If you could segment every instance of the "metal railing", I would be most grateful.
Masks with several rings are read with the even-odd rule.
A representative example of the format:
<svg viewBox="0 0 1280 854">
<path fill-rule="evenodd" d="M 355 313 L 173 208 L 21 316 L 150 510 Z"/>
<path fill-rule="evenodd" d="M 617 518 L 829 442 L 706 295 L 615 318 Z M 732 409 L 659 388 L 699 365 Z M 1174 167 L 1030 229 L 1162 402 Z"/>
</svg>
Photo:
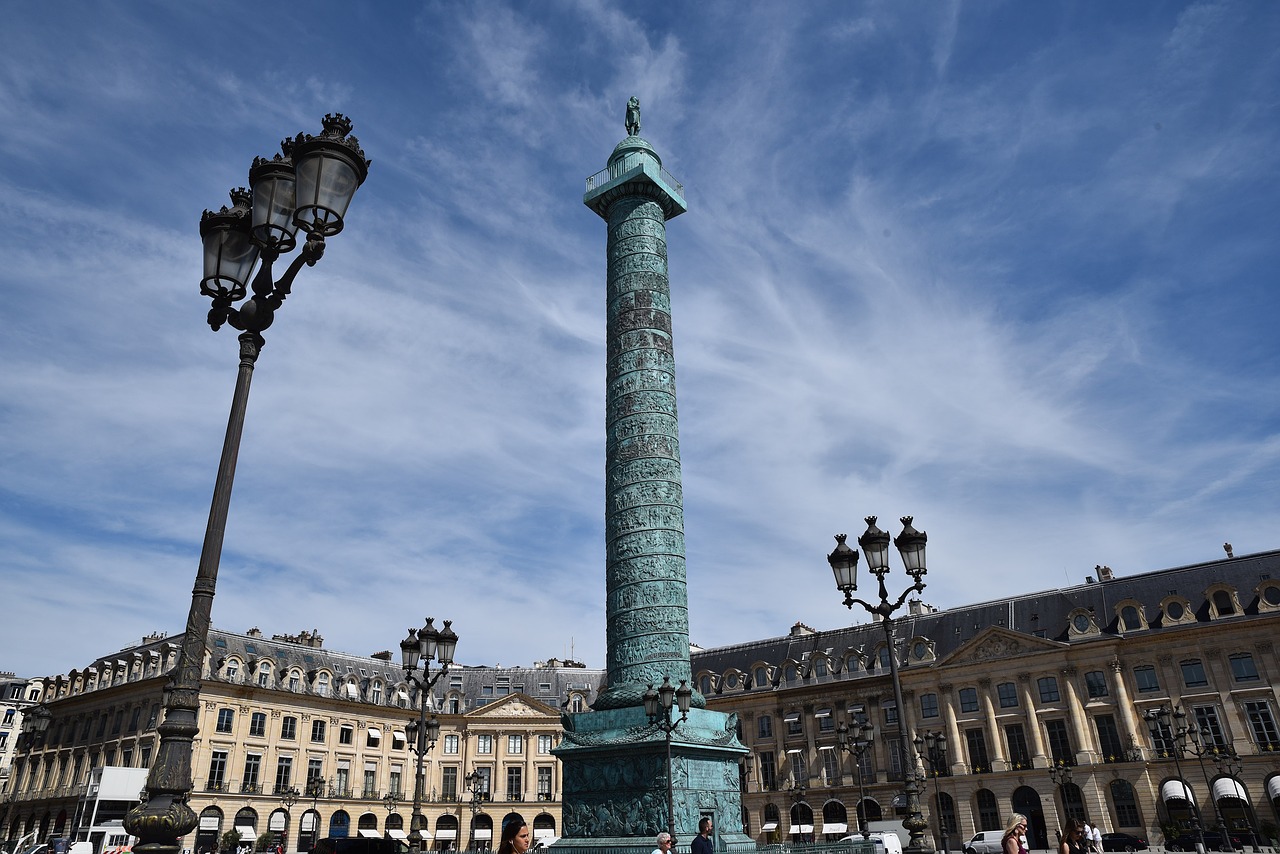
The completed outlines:
<svg viewBox="0 0 1280 854">
<path fill-rule="evenodd" d="M 586 191 L 590 192 L 598 187 L 618 178 L 646 162 L 651 163 L 657 167 L 661 180 L 682 196 L 684 195 L 683 185 L 663 167 L 659 165 L 653 155 L 642 152 L 627 155 L 586 179 Z"/>
</svg>

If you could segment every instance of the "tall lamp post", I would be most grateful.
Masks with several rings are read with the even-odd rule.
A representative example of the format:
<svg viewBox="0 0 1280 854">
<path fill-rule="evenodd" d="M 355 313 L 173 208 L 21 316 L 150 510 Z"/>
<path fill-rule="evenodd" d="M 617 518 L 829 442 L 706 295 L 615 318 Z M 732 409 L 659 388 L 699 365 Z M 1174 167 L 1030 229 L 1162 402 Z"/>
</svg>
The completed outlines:
<svg viewBox="0 0 1280 854">
<path fill-rule="evenodd" d="M 1188 725 L 1184 723 L 1178 727 L 1179 739 L 1183 748 L 1196 757 L 1200 766 L 1208 795 L 1213 807 L 1217 829 L 1222 837 L 1222 850 L 1231 852 L 1235 850 L 1231 841 L 1225 820 L 1213 791 L 1213 787 L 1208 774 L 1205 762 L 1205 756 L 1215 756 L 1219 751 L 1213 742 L 1211 734 L 1207 726 Z M 1186 719 L 1186 712 L 1176 708 L 1173 715 L 1180 720 Z"/>
<path fill-rule="evenodd" d="M 914 740 L 917 755 L 927 767 L 929 776 L 933 779 L 937 812 L 938 828 L 944 854 L 949 851 L 949 829 L 946 825 L 941 807 L 938 778 L 948 772 L 947 739 L 944 733 L 927 731 L 917 734 Z"/>
<path fill-rule="evenodd" d="M 645 711 L 651 724 L 658 727 L 664 733 L 666 752 L 666 765 L 668 820 L 667 832 L 675 836 L 671 743 L 672 732 L 686 720 L 691 703 L 692 691 L 685 680 L 681 680 L 679 688 L 671 685 L 668 677 L 664 676 L 662 684 L 656 691 L 651 683 L 642 697 Z M 673 710 L 678 710 L 680 714 L 679 720 L 673 717 Z"/>
<path fill-rule="evenodd" d="M 452 629 L 450 620 L 445 620 L 443 630 L 434 629 L 434 618 L 428 617 L 423 628 L 416 631 L 410 628 L 406 637 L 400 644 L 403 670 L 407 681 L 419 689 L 419 720 L 408 727 L 412 749 L 416 755 L 414 794 L 409 838 L 410 850 L 415 854 L 421 851 L 422 835 L 421 831 L 422 817 L 421 810 L 424 781 L 423 763 L 425 754 L 434 746 L 439 737 L 440 725 L 434 712 L 428 720 L 427 713 L 431 690 L 453 663 L 458 637 Z M 431 665 L 432 660 L 439 662 L 439 667 L 433 675 Z M 420 663 L 422 675 L 417 675 Z"/>
<path fill-rule="evenodd" d="M 290 825 L 292 822 L 292 808 L 297 802 L 300 796 L 300 792 L 294 787 L 290 787 L 276 793 L 280 796 L 282 805 L 288 815 L 287 820 Z M 277 841 L 285 849 L 285 836 L 288 831 L 288 824 L 286 824 L 286 830 L 281 833 Z"/>
<path fill-rule="evenodd" d="M 1073 778 L 1071 766 L 1061 762 L 1050 765 L 1048 771 L 1052 782 L 1058 791 L 1059 800 L 1062 805 L 1063 813 L 1066 818 L 1072 818 L 1066 797 L 1066 786 L 1072 783 Z"/>
<path fill-rule="evenodd" d="M 240 365 L 181 650 L 166 690 L 163 722 L 159 725 L 160 743 L 147 780 L 148 798 L 128 812 L 123 823 L 126 830 L 141 841 L 133 847 L 141 854 L 178 854 L 181 838 L 197 826 L 197 817 L 187 803 L 192 788 L 191 749 L 198 728 L 199 693 L 217 574 L 253 368 L 264 341 L 262 334 L 271 324 L 303 265 L 313 266 L 323 254 L 326 238 L 340 233 L 351 198 L 367 175 L 369 165 L 345 115 L 329 114 L 323 119 L 323 131 L 317 136 L 302 133 L 282 143 L 282 152 L 271 159 L 255 158 L 249 172 L 250 188 L 231 191 L 232 208 L 204 212 L 199 226 L 204 249 L 204 275 L 199 290 L 213 301 L 206 321 L 215 332 L 226 322 L 240 331 Z M 295 248 L 298 228 L 308 236 L 303 247 L 279 281 L 273 280 L 273 262 Z M 243 299 L 257 259 L 263 262 L 251 286 L 253 295 L 237 308 L 232 304 Z"/>
<path fill-rule="evenodd" d="M 894 642 L 892 616 L 906 601 L 909 595 L 923 591 L 926 571 L 925 554 L 927 535 L 914 529 L 911 516 L 901 517 L 903 532 L 892 541 L 898 549 L 907 574 L 913 579 L 913 583 L 894 601 L 890 601 L 884 578 L 889 570 L 888 558 L 890 535 L 876 527 L 876 515 L 864 518 L 868 526 L 858 543 L 867 559 L 868 569 L 879 581 L 879 603 L 872 604 L 852 595 L 857 589 L 857 571 L 858 553 L 846 545 L 846 534 L 836 535 L 837 548 L 827 557 L 838 587 L 845 595 L 844 604 L 851 609 L 855 603 L 880 620 L 884 627 L 904 759 L 911 739 L 908 711 L 904 703 Z M 906 774 L 903 792 L 906 799 L 908 815 L 902 826 L 911 833 L 907 850 L 916 854 L 930 850 L 924 845 L 924 834 L 927 824 L 920 811 L 919 786 L 914 774 Z"/>
<path fill-rule="evenodd" d="M 1192 817 L 1193 829 L 1196 834 L 1198 851 L 1206 851 L 1203 832 L 1203 824 L 1199 806 L 1184 778 L 1181 770 L 1180 757 L 1186 738 L 1185 728 L 1182 722 L 1185 718 L 1185 714 L 1180 707 L 1161 706 L 1143 713 L 1143 717 L 1148 727 L 1157 755 L 1161 758 L 1173 758 L 1179 784 L 1192 807 Z M 1162 741 L 1166 743 L 1168 751 L 1161 751 L 1159 746 Z"/>
<path fill-rule="evenodd" d="M 844 722 L 837 727 L 837 748 L 851 755 L 854 759 L 854 772 L 858 781 L 859 801 L 855 811 L 859 830 L 864 840 L 867 838 L 868 828 L 865 816 L 865 796 L 861 760 L 873 744 L 872 738 L 873 726 L 868 722 L 864 721 L 851 728 Z"/>
<path fill-rule="evenodd" d="M 1218 773 L 1226 776 L 1235 781 L 1243 769 L 1243 765 L 1233 747 L 1228 746 L 1224 749 L 1215 749 L 1211 756 Z M 1252 838 L 1251 843 L 1255 851 L 1259 850 L 1258 845 L 1258 834 L 1249 820 L 1249 815 L 1246 810 L 1245 817 L 1248 829 Z M 1223 829 L 1224 837 L 1230 837 L 1230 828 L 1226 826 L 1225 816 L 1223 816 Z"/>
</svg>

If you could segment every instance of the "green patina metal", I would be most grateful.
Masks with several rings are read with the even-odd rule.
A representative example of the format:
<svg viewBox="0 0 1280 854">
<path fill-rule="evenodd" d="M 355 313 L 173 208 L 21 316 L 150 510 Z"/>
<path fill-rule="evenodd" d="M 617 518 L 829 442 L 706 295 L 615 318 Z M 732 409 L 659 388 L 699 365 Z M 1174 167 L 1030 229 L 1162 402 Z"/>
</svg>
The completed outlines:
<svg viewBox="0 0 1280 854">
<path fill-rule="evenodd" d="M 665 222 L 687 211 L 681 184 L 665 169 L 654 147 L 639 135 L 639 102 L 633 98 L 627 107 L 627 136 L 613 151 L 604 170 L 588 178 L 583 202 L 607 222 L 606 557 L 607 685 L 587 713 L 563 715 L 564 739 L 554 751 L 563 762 L 563 836 L 554 847 L 651 850 L 655 834 L 667 828 L 667 786 L 671 786 L 677 838 L 692 839 L 701 815 L 713 815 L 721 848 L 754 844 L 741 832 L 740 757 L 747 752 L 737 737 L 737 717 L 707 710 L 704 696 L 694 690 L 689 715 L 671 734 L 671 763 L 668 769 L 665 733 L 646 717 L 642 699 L 646 689 L 669 678 L 674 685 L 691 678 L 680 457 Z"/>
</svg>

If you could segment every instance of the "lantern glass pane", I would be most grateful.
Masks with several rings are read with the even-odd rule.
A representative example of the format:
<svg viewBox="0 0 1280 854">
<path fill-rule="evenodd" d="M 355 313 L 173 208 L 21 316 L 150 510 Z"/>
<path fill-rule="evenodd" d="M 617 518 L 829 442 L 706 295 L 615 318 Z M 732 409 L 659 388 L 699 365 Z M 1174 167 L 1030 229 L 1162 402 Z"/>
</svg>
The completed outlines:
<svg viewBox="0 0 1280 854">
<path fill-rule="evenodd" d="M 258 258 L 259 250 L 245 231 L 228 227 L 220 227 L 209 230 L 204 236 L 204 278 L 201 284 L 202 291 L 208 295 L 238 299 L 244 296 L 246 287 Z"/>
<path fill-rule="evenodd" d="M 303 230 L 331 237 L 341 231 L 345 214 L 359 183 L 354 166 L 344 159 L 318 153 L 303 160 L 297 164 L 297 208 L 294 219 Z"/>
<path fill-rule="evenodd" d="M 297 227 L 293 220 L 295 204 L 295 181 L 291 175 L 276 173 L 257 181 L 253 187 L 253 235 L 258 242 L 273 247 L 280 252 L 290 251 L 295 245 L 295 235 Z"/>
</svg>

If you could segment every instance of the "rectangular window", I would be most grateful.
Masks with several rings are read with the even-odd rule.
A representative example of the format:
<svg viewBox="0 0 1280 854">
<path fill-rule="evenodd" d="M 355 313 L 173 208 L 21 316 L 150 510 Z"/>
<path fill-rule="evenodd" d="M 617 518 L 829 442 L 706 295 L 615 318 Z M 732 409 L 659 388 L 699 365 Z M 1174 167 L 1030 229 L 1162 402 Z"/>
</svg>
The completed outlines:
<svg viewBox="0 0 1280 854">
<path fill-rule="evenodd" d="M 1054 764 L 1071 766 L 1075 764 L 1074 753 L 1071 746 L 1066 722 L 1061 719 L 1045 720 L 1045 726 L 1051 752 L 1051 758 Z"/>
<path fill-rule="evenodd" d="M 1277 732 L 1277 725 L 1270 706 L 1266 700 L 1244 702 L 1243 707 L 1249 725 L 1252 738 L 1259 750 L 1263 752 L 1273 752 L 1280 751 L 1280 736 Z"/>
<path fill-rule="evenodd" d="M 1102 671 L 1090 671 L 1085 674 L 1086 691 L 1088 698 L 1093 699 L 1102 698 L 1108 696 L 1108 689 L 1104 672 Z"/>
<path fill-rule="evenodd" d="M 798 713 L 793 713 L 785 716 L 786 730 L 787 736 L 797 736 L 803 734 L 803 724 Z"/>
<path fill-rule="evenodd" d="M 991 772 L 991 768 L 983 731 L 978 728 L 964 730 L 965 737 L 971 773 L 979 774 Z"/>
<path fill-rule="evenodd" d="M 455 734 L 446 734 L 443 739 L 443 753 L 446 755 L 457 755 L 459 752 L 459 736 Z"/>
<path fill-rule="evenodd" d="M 1196 725 L 1202 735 L 1202 740 L 1208 745 L 1221 752 L 1225 752 L 1229 746 L 1223 731 L 1216 707 L 1212 706 L 1197 706 L 1192 709 L 1196 721 Z"/>
<path fill-rule="evenodd" d="M 277 767 L 275 779 L 275 791 L 277 794 L 289 790 L 291 783 L 292 757 L 278 757 L 277 762 Z"/>
<path fill-rule="evenodd" d="M 959 691 L 960 706 L 963 713 L 968 713 L 977 712 L 979 708 L 978 699 L 976 689 L 972 688 L 961 688 Z"/>
<path fill-rule="evenodd" d="M 1255 681 L 1259 679 L 1259 675 L 1252 655 L 1248 653 L 1230 655 L 1230 663 L 1234 680 L 1238 682 Z"/>
<path fill-rule="evenodd" d="M 220 708 L 218 712 L 216 726 L 216 732 L 223 733 L 231 733 L 233 730 L 234 714 L 234 710 L 229 708 Z"/>
<path fill-rule="evenodd" d="M 757 730 L 758 738 L 771 738 L 773 734 L 772 729 L 772 720 L 770 715 L 760 715 L 757 719 Z"/>
<path fill-rule="evenodd" d="M 997 684 L 997 691 L 999 706 L 1002 708 L 1016 708 L 1019 704 L 1016 685 L 1011 682 Z"/>
<path fill-rule="evenodd" d="M 820 751 L 823 765 L 823 776 L 824 782 L 827 786 L 831 787 L 840 785 L 839 755 L 837 751 L 833 749 Z"/>
<path fill-rule="evenodd" d="M 1020 724 L 1009 724 L 1004 727 L 1009 760 L 1013 769 L 1018 770 L 1026 769 L 1031 767 L 1030 756 L 1026 741 L 1024 727 Z"/>
<path fill-rule="evenodd" d="M 538 744 L 537 751 L 539 755 L 550 755 L 553 745 L 553 737 L 550 735 L 542 734 L 538 736 Z"/>
<path fill-rule="evenodd" d="M 281 733 L 280 738 L 283 740 L 294 740 L 296 736 L 297 721 L 296 717 L 288 716 L 282 717 L 281 728 Z"/>
<path fill-rule="evenodd" d="M 338 760 L 334 781 L 337 797 L 342 798 L 349 797 L 350 793 L 351 779 L 350 760 Z"/>
<path fill-rule="evenodd" d="M 541 766 L 537 768 L 537 795 L 539 801 L 552 801 L 553 770 L 551 767 Z"/>
<path fill-rule="evenodd" d="M 261 767 L 261 755 L 253 754 L 246 754 L 242 777 L 242 781 L 241 792 L 254 793 L 259 791 L 259 778 Z"/>
<path fill-rule="evenodd" d="M 1190 659 L 1180 663 L 1183 681 L 1186 687 L 1196 687 L 1207 686 L 1208 682 L 1206 672 L 1200 659 Z"/>
<path fill-rule="evenodd" d="M 1125 753 L 1115 719 L 1112 715 L 1097 715 L 1094 720 L 1099 740 L 1099 746 L 1104 762 L 1111 763 L 1126 761 Z"/>
<path fill-rule="evenodd" d="M 762 789 L 765 791 L 777 791 L 777 786 L 776 770 L 774 753 L 771 751 L 764 751 L 759 753 L 759 770 Z"/>
<path fill-rule="evenodd" d="M 312 742 L 322 743 L 325 739 L 326 723 L 323 719 L 314 719 L 312 723 L 311 738 Z"/>
<path fill-rule="evenodd" d="M 389 793 L 398 798 L 403 795 L 403 773 L 402 766 L 398 765 L 392 765 L 389 774 Z"/>
<path fill-rule="evenodd" d="M 1059 701 L 1060 697 L 1058 685 L 1056 677 L 1050 676 L 1038 678 L 1037 683 L 1041 703 L 1054 703 Z"/>
<path fill-rule="evenodd" d="M 227 751 L 214 750 L 211 755 L 206 787 L 206 791 L 223 791 L 225 784 L 226 763 L 228 755 Z"/>
<path fill-rule="evenodd" d="M 118 710 L 113 719 L 112 730 L 112 734 L 119 734 L 123 728 L 123 722 L 124 710 Z"/>
<path fill-rule="evenodd" d="M 1138 691 L 1143 693 L 1159 691 L 1159 683 L 1154 665 L 1143 665 L 1134 668 L 1135 683 Z"/>
<path fill-rule="evenodd" d="M 457 782 L 458 782 L 458 767 L 444 767 L 442 770 L 442 798 L 446 803 L 451 802 L 456 802 L 458 798 Z"/>
<path fill-rule="evenodd" d="M 506 797 L 508 801 L 523 801 L 523 787 L 522 768 L 518 766 L 509 766 L 506 770 Z"/>
<path fill-rule="evenodd" d="M 481 755 L 489 755 L 493 753 L 492 735 L 486 734 L 477 735 L 477 753 Z"/>
<path fill-rule="evenodd" d="M 793 752 L 788 750 L 788 757 L 791 767 L 791 773 L 792 783 L 796 786 L 808 786 L 808 773 L 807 760 L 803 751 L 797 750 Z"/>
<path fill-rule="evenodd" d="M 902 741 L 900 737 L 892 737 L 887 739 L 888 773 L 889 779 L 897 781 L 905 779 L 905 770 L 906 766 L 902 748 Z"/>
<path fill-rule="evenodd" d="M 832 732 L 835 728 L 835 722 L 829 707 L 815 712 L 815 716 L 819 732 Z"/>
<path fill-rule="evenodd" d="M 507 751 L 508 755 L 519 755 L 523 754 L 523 735 L 508 735 Z"/>
<path fill-rule="evenodd" d="M 882 707 L 883 711 L 884 721 L 886 725 L 896 725 L 898 722 L 898 717 L 896 703 L 892 702 L 885 702 Z"/>
<path fill-rule="evenodd" d="M 1152 733 L 1153 741 L 1153 749 L 1157 757 L 1166 759 L 1174 756 L 1175 742 L 1171 726 L 1156 720 L 1154 729 Z"/>
<path fill-rule="evenodd" d="M 491 767 L 483 766 L 475 769 L 479 775 L 480 779 L 479 791 L 481 792 L 481 799 L 486 801 L 491 800 L 492 794 L 491 781 L 492 771 Z"/>
<path fill-rule="evenodd" d="M 936 693 L 925 693 L 920 696 L 921 717 L 926 719 L 937 718 L 939 714 L 938 697 Z"/>
<path fill-rule="evenodd" d="M 308 785 L 323 779 L 323 760 L 319 758 L 308 758 L 307 779 Z"/>
<path fill-rule="evenodd" d="M 352 745 L 354 741 L 354 726 L 347 724 L 341 724 L 339 730 L 339 745 Z"/>
<path fill-rule="evenodd" d="M 130 733 L 137 732 L 140 724 L 141 714 L 143 710 L 141 706 L 137 706 L 132 711 L 128 730 Z"/>
<path fill-rule="evenodd" d="M 250 737 L 265 737 L 266 719 L 266 714 L 261 712 L 255 712 L 251 714 L 251 719 L 249 733 Z"/>
<path fill-rule="evenodd" d="M 362 798 L 367 799 L 373 799 L 378 797 L 376 780 L 377 772 L 376 764 L 370 763 L 366 763 L 362 789 Z"/>
</svg>

